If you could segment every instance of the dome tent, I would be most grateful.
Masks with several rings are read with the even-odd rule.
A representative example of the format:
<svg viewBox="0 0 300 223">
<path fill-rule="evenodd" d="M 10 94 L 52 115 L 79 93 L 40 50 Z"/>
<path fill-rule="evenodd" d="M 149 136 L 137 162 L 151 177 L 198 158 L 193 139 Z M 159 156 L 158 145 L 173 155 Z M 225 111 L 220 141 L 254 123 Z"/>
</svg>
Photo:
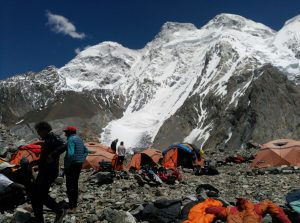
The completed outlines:
<svg viewBox="0 0 300 223">
<path fill-rule="evenodd" d="M 164 155 L 163 163 L 164 167 L 169 168 L 175 168 L 181 166 L 187 168 L 192 168 L 196 166 L 203 166 L 204 162 L 200 155 L 200 150 L 194 145 L 186 143 L 181 143 L 183 144 L 174 144 L 170 145 L 167 149 L 163 151 L 163 157 Z"/>
<path fill-rule="evenodd" d="M 162 153 L 162 152 L 156 149 L 150 148 L 148 148 L 140 152 L 138 152 L 133 155 L 129 164 L 127 167 L 127 169 L 129 169 L 133 168 L 137 170 L 140 170 L 142 166 L 146 165 L 153 166 L 157 164 L 163 158 Z"/>
<path fill-rule="evenodd" d="M 289 139 L 279 139 L 267 143 L 262 145 L 261 148 L 256 155 L 254 160 L 252 161 L 251 166 L 253 168 L 262 168 L 279 166 L 283 165 L 292 166 L 296 166 L 300 167 L 300 141 L 297 141 Z"/>
<path fill-rule="evenodd" d="M 100 164 L 101 162 L 105 162 L 110 163 L 111 166 L 113 170 L 117 170 L 118 169 L 117 162 L 118 157 L 117 154 L 111 152 L 109 147 L 105 146 L 101 144 L 92 142 L 89 142 L 85 144 L 85 145 L 91 153 L 87 155 L 86 159 L 83 164 L 83 169 L 87 169 L 92 168 L 96 170 L 100 170 L 101 169 Z"/>
</svg>

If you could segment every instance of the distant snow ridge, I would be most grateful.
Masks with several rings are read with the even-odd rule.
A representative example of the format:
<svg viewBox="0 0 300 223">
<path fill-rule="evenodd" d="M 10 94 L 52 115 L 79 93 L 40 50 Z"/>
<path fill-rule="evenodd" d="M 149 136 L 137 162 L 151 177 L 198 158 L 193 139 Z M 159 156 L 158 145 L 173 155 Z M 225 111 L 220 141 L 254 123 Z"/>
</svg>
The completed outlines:
<svg viewBox="0 0 300 223">
<path fill-rule="evenodd" d="M 57 88 L 63 90 L 68 90 L 79 91 L 97 89 L 108 89 L 115 90 L 124 82 L 126 82 L 126 75 L 132 64 L 137 58 L 139 54 L 136 51 L 125 48 L 119 44 L 111 42 L 104 42 L 99 45 L 93 46 L 81 52 L 71 61 L 65 66 L 58 70 L 61 80 Z"/>
<path fill-rule="evenodd" d="M 255 36 L 267 37 L 274 34 L 276 32 L 263 24 L 252 21 L 238 15 L 228 14 L 224 13 L 219 15 L 218 15 L 214 18 L 206 25 L 202 28 L 207 29 L 212 29 L 227 30 L 225 29 L 235 30 L 241 32 L 245 32 Z"/>
<path fill-rule="evenodd" d="M 113 42 L 104 42 L 88 48 L 81 52 L 67 64 L 56 71 L 58 80 L 54 86 L 55 92 L 64 91 L 90 91 L 96 89 L 102 89 L 112 93 L 110 95 L 120 95 L 125 98 L 123 106 L 124 114 L 120 119 L 114 120 L 104 127 L 101 136 L 102 143 L 109 145 L 113 139 L 118 138 L 125 141 L 127 147 L 142 147 L 151 145 L 162 125 L 183 106 L 186 100 L 194 95 L 200 95 L 197 126 L 185 139 L 189 142 L 198 141 L 204 142 L 210 137 L 210 131 L 215 124 L 205 122 L 208 112 L 204 102 L 208 95 L 212 94 L 221 97 L 232 97 L 228 106 L 236 106 L 239 98 L 244 94 L 250 84 L 256 77 L 244 77 L 245 73 L 249 73 L 265 64 L 269 63 L 286 73 L 289 79 L 299 83 L 300 66 L 299 62 L 300 54 L 300 16 L 295 17 L 287 22 L 281 30 L 277 32 L 262 24 L 247 19 L 237 15 L 227 14 L 220 14 L 214 18 L 206 25 L 199 29 L 192 24 L 167 22 L 163 26 L 159 34 L 141 50 L 132 50 Z M 244 80 L 236 88 L 228 92 L 227 84 L 230 79 L 239 76 Z"/>
<path fill-rule="evenodd" d="M 284 27 L 278 32 L 274 40 L 274 44 L 279 48 L 288 48 L 287 49 L 292 51 L 299 60 L 300 58 L 300 16 L 296 16 L 286 22 Z"/>
</svg>

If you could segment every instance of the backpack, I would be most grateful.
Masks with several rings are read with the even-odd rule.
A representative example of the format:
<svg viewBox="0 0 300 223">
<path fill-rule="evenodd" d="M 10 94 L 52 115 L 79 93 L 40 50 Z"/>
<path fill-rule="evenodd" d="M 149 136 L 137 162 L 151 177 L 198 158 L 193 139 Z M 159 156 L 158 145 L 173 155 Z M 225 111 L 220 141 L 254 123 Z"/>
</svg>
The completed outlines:
<svg viewBox="0 0 300 223">
<path fill-rule="evenodd" d="M 107 161 L 101 161 L 100 163 L 99 161 L 100 170 L 103 171 L 109 171 L 109 172 L 113 171 L 112 165 L 111 162 Z"/>
<path fill-rule="evenodd" d="M 23 193 L 19 190 L 9 190 L 11 191 L 7 191 L 7 192 L 0 195 L 0 213 L 4 213 L 4 211 L 7 211 L 12 210 L 17 207 L 17 206 L 22 204 L 25 203 L 26 198 L 25 197 Z"/>
</svg>

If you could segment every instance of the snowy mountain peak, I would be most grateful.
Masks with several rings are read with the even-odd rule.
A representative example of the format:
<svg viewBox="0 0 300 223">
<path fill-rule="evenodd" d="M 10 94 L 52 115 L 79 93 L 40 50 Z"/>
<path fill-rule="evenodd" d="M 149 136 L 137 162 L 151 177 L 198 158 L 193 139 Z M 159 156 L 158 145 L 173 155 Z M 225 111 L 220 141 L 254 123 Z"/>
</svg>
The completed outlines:
<svg viewBox="0 0 300 223">
<path fill-rule="evenodd" d="M 285 26 L 291 24 L 296 23 L 300 23 L 300 15 L 298 15 L 294 17 L 285 22 Z"/>
<path fill-rule="evenodd" d="M 274 31 L 268 27 L 264 25 L 245 18 L 241 16 L 232 14 L 222 13 L 213 18 L 208 24 L 203 27 L 203 28 L 208 29 L 231 29 L 246 32 L 250 32 L 256 31 L 265 33 L 265 35 L 270 35 L 274 34 Z"/>
<path fill-rule="evenodd" d="M 164 39 L 168 41 L 171 38 L 177 33 L 184 33 L 197 30 L 197 27 L 194 25 L 190 23 L 186 23 L 170 22 L 166 22 L 162 27 L 159 33 L 156 35 L 155 40 Z"/>
<path fill-rule="evenodd" d="M 185 31 L 190 31 L 197 30 L 197 28 L 194 24 L 190 23 L 185 23 L 171 22 L 167 22 L 162 26 L 161 31 L 162 33 L 166 32 L 170 32 Z"/>
<path fill-rule="evenodd" d="M 275 45 L 279 48 L 286 51 L 290 51 L 293 55 L 294 54 L 297 59 L 300 59 L 300 15 L 297 16 L 287 21 L 283 27 L 279 31 L 276 35 L 274 39 L 274 45 Z M 298 65 L 299 67 L 299 62 Z"/>
<path fill-rule="evenodd" d="M 124 77 L 128 70 L 139 55 L 136 51 L 128 49 L 117 43 L 107 41 L 94 46 L 92 46 L 79 53 L 76 57 L 63 67 L 58 70 L 61 81 L 57 84 L 56 89 L 65 90 L 70 89 L 68 90 L 78 91 L 96 89 L 102 88 L 103 89 L 110 89 L 114 88 L 113 83 L 116 83 Z"/>
<path fill-rule="evenodd" d="M 101 43 L 94 46 L 91 46 L 80 52 L 77 57 L 82 58 L 80 57 L 97 56 L 101 56 L 112 53 L 114 51 L 125 48 L 121 44 L 114 42 L 109 41 L 105 41 Z"/>
</svg>

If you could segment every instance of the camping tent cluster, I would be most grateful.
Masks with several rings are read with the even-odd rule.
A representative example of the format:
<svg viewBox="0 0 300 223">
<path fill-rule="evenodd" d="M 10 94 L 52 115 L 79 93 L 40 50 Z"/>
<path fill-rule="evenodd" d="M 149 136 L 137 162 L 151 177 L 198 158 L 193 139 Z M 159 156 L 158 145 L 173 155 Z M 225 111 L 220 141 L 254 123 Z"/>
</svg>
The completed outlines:
<svg viewBox="0 0 300 223">
<path fill-rule="evenodd" d="M 193 168 L 196 166 L 203 167 L 204 161 L 199 149 L 195 145 L 186 143 L 176 144 L 172 144 L 166 149 L 162 151 L 152 148 L 148 148 L 138 152 L 133 155 L 126 166 L 119 165 L 118 156 L 110 147 L 94 142 L 89 142 L 85 144 L 91 152 L 87 157 L 82 167 L 86 169 L 92 168 L 96 170 L 101 170 L 101 163 L 109 163 L 113 170 L 128 170 L 133 169 L 140 170 L 142 166 L 153 166 L 160 165 L 166 168 L 174 169 L 180 166 L 187 168 Z M 260 168 L 273 167 L 285 165 L 290 166 L 296 166 L 300 167 L 300 141 L 297 141 L 289 139 L 278 139 L 262 145 L 251 164 L 251 168 Z M 31 144 L 20 146 L 16 152 L 11 157 L 9 163 L 13 165 L 19 165 L 22 158 L 25 157 L 30 163 L 38 160 L 41 152 L 41 142 L 37 142 Z M 5 161 L 1 160 L 0 163 Z"/>
<path fill-rule="evenodd" d="M 132 157 L 127 166 L 123 167 L 124 170 L 135 169 L 140 170 L 142 166 L 152 166 L 161 165 L 167 168 L 175 168 L 181 166 L 188 168 L 192 168 L 195 166 L 203 166 L 203 160 L 200 155 L 200 150 L 195 146 L 191 144 L 175 144 L 170 146 L 162 152 L 159 150 L 152 148 L 148 148 L 139 152 L 135 153 Z M 118 170 L 122 169 L 122 167 L 118 166 L 117 155 L 110 150 L 109 148 L 97 143 L 90 142 L 85 144 L 88 149 L 94 152 L 94 153 L 88 155 L 85 162 L 83 166 L 85 168 L 93 168 L 97 170 L 101 169 L 100 165 L 102 161 L 110 162 L 113 169 Z"/>
<path fill-rule="evenodd" d="M 152 167 L 158 165 L 163 166 L 167 168 L 175 168 L 180 166 L 188 168 L 192 168 L 196 166 L 203 166 L 203 160 L 200 155 L 200 150 L 195 146 L 191 144 L 176 144 L 170 145 L 167 149 L 162 152 L 159 150 L 152 148 L 148 148 L 144 150 L 138 152 L 133 155 L 127 165 L 121 166 L 118 161 L 118 156 L 110 147 L 94 142 L 89 142 L 85 144 L 91 153 L 87 157 L 83 165 L 83 168 L 86 169 L 92 168 L 96 170 L 101 170 L 101 163 L 105 163 L 110 165 L 113 170 L 129 170 L 131 169 L 140 170 L 142 166 L 146 166 Z M 24 157 L 31 163 L 36 161 L 40 158 L 41 148 L 41 142 L 20 146 L 16 152 L 11 156 L 10 164 L 15 165 L 19 165 L 22 158 Z"/>
<path fill-rule="evenodd" d="M 138 170 L 143 166 L 147 165 L 150 166 L 161 165 L 167 168 L 176 168 L 180 166 L 187 168 L 192 168 L 196 166 L 204 166 L 204 160 L 198 148 L 192 144 L 184 143 L 180 144 L 172 144 L 162 152 L 159 150 L 152 148 L 148 148 L 134 154 L 128 164 L 124 169 L 128 170 L 133 168 Z M 259 168 L 274 167 L 283 165 L 300 167 L 300 141 L 290 140 L 292 139 L 278 139 L 262 145 L 251 164 L 251 168 Z M 96 154 L 91 154 L 87 157 L 84 168 L 90 168 L 99 169 L 99 163 L 102 161 L 110 162 L 115 170 L 122 168 L 118 166 L 117 155 L 109 148 L 97 143 L 87 143 L 86 146 L 92 151 L 97 151 Z"/>
</svg>

